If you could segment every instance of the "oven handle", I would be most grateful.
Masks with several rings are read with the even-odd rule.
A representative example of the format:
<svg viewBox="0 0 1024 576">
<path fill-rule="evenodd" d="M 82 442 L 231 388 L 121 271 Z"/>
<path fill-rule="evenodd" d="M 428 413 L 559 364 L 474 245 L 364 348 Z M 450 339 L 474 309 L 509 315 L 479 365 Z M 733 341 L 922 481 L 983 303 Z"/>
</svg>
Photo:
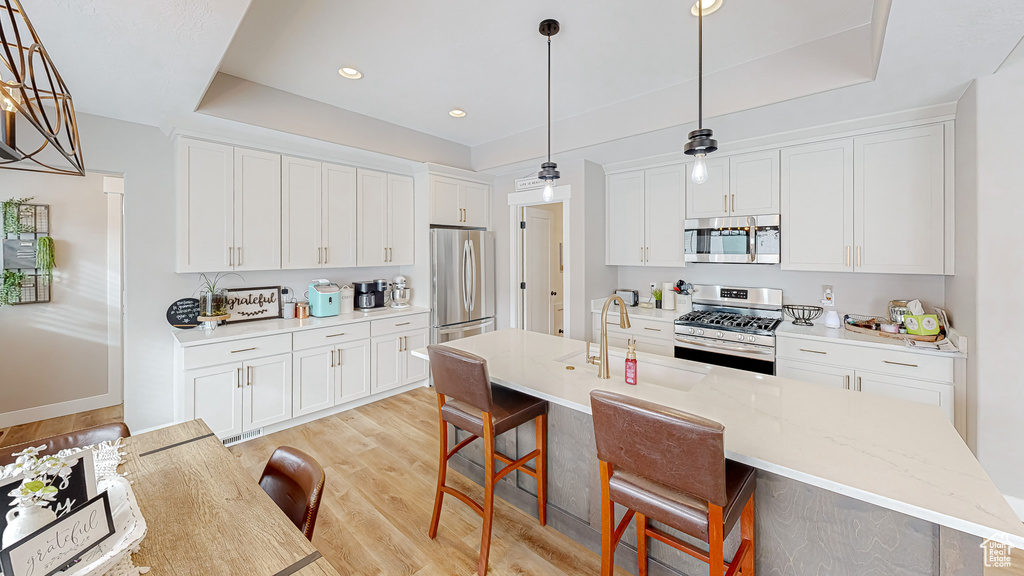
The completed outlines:
<svg viewBox="0 0 1024 576">
<path fill-rule="evenodd" d="M 751 354 L 766 355 L 774 355 L 774 350 L 764 350 L 759 348 L 737 347 L 714 344 L 709 344 L 704 342 L 691 340 L 676 336 L 676 341 L 688 344 L 719 350 L 726 350 Z"/>
</svg>

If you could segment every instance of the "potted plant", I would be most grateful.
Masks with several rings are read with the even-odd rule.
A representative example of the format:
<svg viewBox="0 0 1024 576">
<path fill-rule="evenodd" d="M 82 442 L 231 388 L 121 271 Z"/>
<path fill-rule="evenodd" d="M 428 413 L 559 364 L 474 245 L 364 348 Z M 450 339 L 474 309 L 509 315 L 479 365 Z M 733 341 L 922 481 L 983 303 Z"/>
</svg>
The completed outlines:
<svg viewBox="0 0 1024 576">
<path fill-rule="evenodd" d="M 0 285 L 0 306 L 15 304 L 21 302 L 22 284 L 25 278 L 25 273 L 18 270 L 3 270 L 3 276 L 2 285 Z"/>
<path fill-rule="evenodd" d="M 212 279 L 204 273 L 200 274 L 201 283 L 199 289 L 200 315 L 207 317 L 223 316 L 228 313 L 228 299 L 226 289 L 220 286 L 221 280 L 231 275 L 236 276 L 240 279 L 244 280 L 238 273 L 218 273 Z"/>
<path fill-rule="evenodd" d="M 55 484 L 58 479 L 66 480 L 73 470 L 68 462 L 56 455 L 44 456 L 39 453 L 47 447 L 43 445 L 38 447 L 31 447 L 13 454 L 18 460 L 4 468 L 5 476 L 23 474 L 21 485 L 7 494 L 14 499 L 10 505 L 14 507 L 6 513 L 7 526 L 2 534 L 2 547 L 6 548 L 38 530 L 56 519 L 56 512 L 48 507 L 49 503 L 55 500 L 59 488 Z"/>
<path fill-rule="evenodd" d="M 3 231 L 7 238 L 14 239 L 18 238 L 22 232 L 32 232 L 32 227 L 21 222 L 19 209 L 21 205 L 32 200 L 35 197 L 29 197 L 25 198 L 11 198 L 0 203 L 0 212 L 2 212 L 3 226 Z"/>
<path fill-rule="evenodd" d="M 658 310 L 662 308 L 662 297 L 663 293 L 661 289 L 652 289 L 652 295 L 655 301 L 655 306 Z"/>
</svg>

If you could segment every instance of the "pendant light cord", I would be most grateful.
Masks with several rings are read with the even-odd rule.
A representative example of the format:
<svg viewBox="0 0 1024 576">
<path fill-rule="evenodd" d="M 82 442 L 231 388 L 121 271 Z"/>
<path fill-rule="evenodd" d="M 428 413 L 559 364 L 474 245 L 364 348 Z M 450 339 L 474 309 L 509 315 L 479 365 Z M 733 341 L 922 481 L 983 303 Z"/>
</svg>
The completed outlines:
<svg viewBox="0 0 1024 576">
<path fill-rule="evenodd" d="M 547 159 L 550 164 L 551 158 L 551 36 L 549 34 L 547 40 L 548 47 L 548 75 L 547 82 L 548 86 L 547 95 L 547 114 L 548 116 L 547 121 L 548 126 L 547 135 L 548 152 Z"/>
<path fill-rule="evenodd" d="M 699 85 L 698 94 L 698 130 L 702 129 L 702 84 L 703 80 L 702 63 L 702 21 L 703 9 L 702 0 L 697 0 L 698 16 L 698 40 L 699 44 L 698 57 L 698 71 L 699 77 L 698 81 Z"/>
</svg>

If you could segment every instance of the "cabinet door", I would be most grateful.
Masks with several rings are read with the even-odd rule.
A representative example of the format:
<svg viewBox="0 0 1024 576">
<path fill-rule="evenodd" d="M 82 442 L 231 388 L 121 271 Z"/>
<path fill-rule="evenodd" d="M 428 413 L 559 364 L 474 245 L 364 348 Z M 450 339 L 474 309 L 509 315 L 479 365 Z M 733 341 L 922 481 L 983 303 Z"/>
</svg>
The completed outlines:
<svg viewBox="0 0 1024 576">
<path fill-rule="evenodd" d="M 776 376 L 796 380 L 813 383 L 840 389 L 851 389 L 854 376 L 854 370 L 842 367 L 816 364 L 787 359 L 776 359 Z"/>
<path fill-rule="evenodd" d="M 397 387 L 402 384 L 402 368 L 400 346 L 402 338 L 398 335 L 376 337 L 371 339 L 371 358 L 372 370 L 371 391 L 375 393 Z"/>
<path fill-rule="evenodd" d="M 460 202 L 461 183 L 457 180 L 436 176 L 430 176 L 430 184 L 431 224 L 459 226 L 463 224 L 463 220 Z"/>
<path fill-rule="evenodd" d="M 292 416 L 296 417 L 326 409 L 335 405 L 335 349 L 329 346 L 293 353 L 293 363 Z"/>
<path fill-rule="evenodd" d="M 645 260 L 644 245 L 644 170 L 620 174 L 614 174 L 608 177 L 608 184 L 606 206 L 606 264 L 613 265 L 642 266 Z"/>
<path fill-rule="evenodd" d="M 856 138 L 854 142 L 854 170 L 856 269 L 862 272 L 930 274 L 942 275 L 944 271 L 944 169 L 943 126 L 935 125 L 899 130 Z"/>
<path fill-rule="evenodd" d="M 645 263 L 650 266 L 679 267 L 685 266 L 683 234 L 685 215 L 685 200 L 684 165 L 676 165 L 645 171 Z"/>
<path fill-rule="evenodd" d="M 854 205 L 853 182 L 853 140 L 847 139 L 782 149 L 781 155 L 781 215 L 784 232 L 781 237 L 781 269 L 838 272 L 853 271 Z"/>
<path fill-rule="evenodd" d="M 415 249 L 415 212 L 414 181 L 410 177 L 388 174 L 387 179 L 390 215 L 389 230 L 389 244 L 388 265 L 414 265 Z"/>
<path fill-rule="evenodd" d="M 426 347 L 429 343 L 429 337 L 427 329 L 410 333 L 403 334 L 404 339 L 402 347 L 403 377 L 403 384 L 408 384 L 420 381 L 426 379 L 429 375 L 429 367 L 426 361 L 416 357 L 412 356 L 411 351 L 417 349 Z"/>
<path fill-rule="evenodd" d="M 234 224 L 235 270 L 243 271 L 254 270 L 275 270 L 281 268 L 281 156 L 260 151 L 236 148 L 234 156 L 235 163 L 234 176 Z"/>
<path fill-rule="evenodd" d="M 370 395 L 371 373 L 371 346 L 369 340 L 360 340 L 338 346 L 336 352 L 338 361 L 335 370 L 336 375 L 335 392 L 336 404 L 341 404 Z"/>
<path fill-rule="evenodd" d="M 330 164 L 322 164 L 322 225 L 323 267 L 337 268 L 344 267 L 353 267 L 357 265 L 357 194 L 356 169 L 349 167 Z"/>
<path fill-rule="evenodd" d="M 185 371 L 184 374 L 186 391 L 194 394 L 194 418 L 202 419 L 220 439 L 243 433 L 242 402 L 243 369 L 241 362 L 212 367 Z"/>
<path fill-rule="evenodd" d="M 773 150 L 729 157 L 730 173 L 730 213 L 735 216 L 744 216 L 764 214 L 776 214 L 780 212 L 779 177 L 779 150 Z"/>
<path fill-rule="evenodd" d="M 486 228 L 489 224 L 490 206 L 490 197 L 491 189 L 489 185 L 467 182 L 461 185 L 460 204 L 463 210 L 463 225 L 482 228 Z"/>
<path fill-rule="evenodd" d="M 243 362 L 243 374 L 246 384 L 243 388 L 243 430 L 248 431 L 292 418 L 292 352 L 249 361 Z"/>
<path fill-rule="evenodd" d="M 359 266 L 382 266 L 386 264 L 388 241 L 388 225 L 389 221 L 387 192 L 387 173 L 358 169 L 357 180 L 358 239 L 357 246 Z"/>
<path fill-rule="evenodd" d="M 686 164 L 686 199 L 687 205 L 686 218 L 691 219 L 729 216 L 728 196 L 730 192 L 730 183 L 729 158 L 725 157 L 716 158 L 712 157 L 706 161 L 708 169 L 708 180 L 702 184 L 695 184 L 691 178 L 692 164 Z"/>
<path fill-rule="evenodd" d="M 321 223 L 323 221 L 321 201 L 322 168 L 319 162 L 298 158 L 282 157 L 281 164 L 282 198 L 281 202 L 282 218 L 282 269 L 308 269 L 320 267 L 322 262 Z"/>
<path fill-rule="evenodd" d="M 862 392 L 923 403 L 940 407 L 951 422 L 953 421 L 953 386 L 949 384 L 938 383 L 857 371 L 856 376 L 857 389 Z"/>
<path fill-rule="evenodd" d="M 179 138 L 177 150 L 177 249 L 176 272 L 205 272 L 230 270 L 233 262 L 232 254 L 234 245 L 233 218 L 234 184 L 234 148 L 229 146 Z"/>
</svg>

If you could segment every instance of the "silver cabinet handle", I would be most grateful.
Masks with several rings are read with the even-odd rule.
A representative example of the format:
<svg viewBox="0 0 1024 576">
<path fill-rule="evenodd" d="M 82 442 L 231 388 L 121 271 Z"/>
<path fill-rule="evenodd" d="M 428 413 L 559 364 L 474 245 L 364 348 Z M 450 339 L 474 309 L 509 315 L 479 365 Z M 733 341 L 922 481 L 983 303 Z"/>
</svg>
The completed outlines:
<svg viewBox="0 0 1024 576">
<path fill-rule="evenodd" d="M 322 248 L 318 247 L 317 250 L 317 264 L 320 264 L 322 259 Z"/>
<path fill-rule="evenodd" d="M 237 370 L 237 374 L 236 378 L 237 388 L 241 388 L 242 386 L 242 372 L 243 368 L 239 367 Z"/>
<path fill-rule="evenodd" d="M 649 262 L 649 247 L 645 247 L 645 263 L 648 262 Z"/>
<path fill-rule="evenodd" d="M 234 350 L 229 353 L 237 353 L 250 351 L 255 350 L 258 348 L 256 347 L 245 348 L 247 349 Z"/>
<path fill-rule="evenodd" d="M 851 247 L 849 246 L 844 247 L 846 248 L 845 264 L 848 268 L 851 264 L 850 259 Z"/>
<path fill-rule="evenodd" d="M 860 267 L 862 266 L 862 249 L 859 245 L 856 250 L 856 254 L 857 266 Z"/>
<path fill-rule="evenodd" d="M 643 263 L 644 261 L 644 248 L 642 245 L 640 248 L 640 262 Z"/>
<path fill-rule="evenodd" d="M 907 363 L 895 362 L 886 360 L 882 361 L 887 364 L 894 365 L 904 366 L 917 368 L 919 366 L 916 364 L 911 364 Z"/>
<path fill-rule="evenodd" d="M 850 388 L 850 376 L 845 374 L 844 379 L 844 389 L 849 390 Z"/>
<path fill-rule="evenodd" d="M 237 250 L 238 260 L 238 264 L 240 267 L 243 263 L 243 251 L 242 247 L 238 247 Z"/>
<path fill-rule="evenodd" d="M 324 256 L 323 259 L 323 263 L 328 263 L 329 259 L 329 248 L 325 246 L 324 248 L 323 246 L 323 252 Z"/>
<path fill-rule="evenodd" d="M 343 333 L 338 333 L 325 336 L 325 338 L 330 338 L 342 336 L 346 334 L 347 333 L 341 332 Z"/>
<path fill-rule="evenodd" d="M 862 391 L 862 379 L 859 375 L 857 378 L 856 376 L 856 391 Z"/>
<path fill-rule="evenodd" d="M 228 247 L 229 262 L 229 266 L 233 266 L 233 247 Z"/>
<path fill-rule="evenodd" d="M 827 352 L 818 351 L 814 350 L 802 349 L 801 347 L 800 351 L 817 354 L 826 355 L 827 355 Z"/>
</svg>

